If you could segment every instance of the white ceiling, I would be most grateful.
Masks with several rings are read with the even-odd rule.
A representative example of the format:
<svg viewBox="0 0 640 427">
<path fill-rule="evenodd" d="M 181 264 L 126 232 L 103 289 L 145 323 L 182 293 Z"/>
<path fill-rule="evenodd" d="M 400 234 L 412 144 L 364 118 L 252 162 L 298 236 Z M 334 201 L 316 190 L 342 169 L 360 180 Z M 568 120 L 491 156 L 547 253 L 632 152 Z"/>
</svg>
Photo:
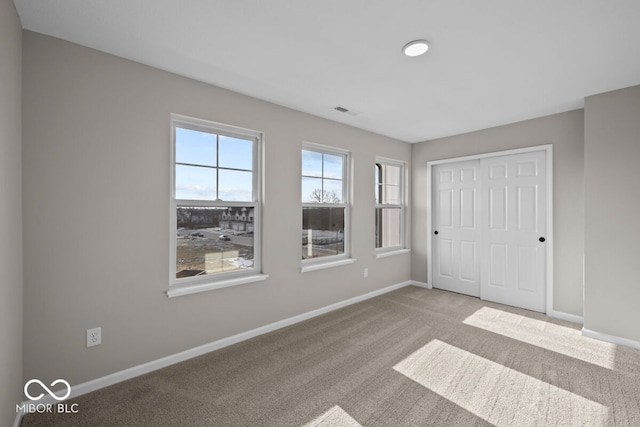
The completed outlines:
<svg viewBox="0 0 640 427">
<path fill-rule="evenodd" d="M 580 108 L 585 96 L 640 84 L 640 0 L 191 0 L 14 0 L 24 28 L 83 45 L 272 102 L 408 142 L 417 142 Z M 400 53 L 403 45 L 416 38 L 429 39 L 432 47 L 424 57 L 409 58 Z M 339 104 L 359 114 L 342 114 L 332 109 Z"/>
</svg>

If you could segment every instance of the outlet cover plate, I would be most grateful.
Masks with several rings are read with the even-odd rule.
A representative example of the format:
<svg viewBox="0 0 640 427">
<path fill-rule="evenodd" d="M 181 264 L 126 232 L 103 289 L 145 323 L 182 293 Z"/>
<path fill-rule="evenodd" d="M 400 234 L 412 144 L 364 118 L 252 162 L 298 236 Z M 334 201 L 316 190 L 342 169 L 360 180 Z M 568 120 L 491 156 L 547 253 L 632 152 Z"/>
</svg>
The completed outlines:
<svg viewBox="0 0 640 427">
<path fill-rule="evenodd" d="M 97 345 L 101 344 L 101 327 L 97 327 L 97 328 L 88 329 L 86 332 L 86 346 L 89 347 L 97 346 Z"/>
</svg>

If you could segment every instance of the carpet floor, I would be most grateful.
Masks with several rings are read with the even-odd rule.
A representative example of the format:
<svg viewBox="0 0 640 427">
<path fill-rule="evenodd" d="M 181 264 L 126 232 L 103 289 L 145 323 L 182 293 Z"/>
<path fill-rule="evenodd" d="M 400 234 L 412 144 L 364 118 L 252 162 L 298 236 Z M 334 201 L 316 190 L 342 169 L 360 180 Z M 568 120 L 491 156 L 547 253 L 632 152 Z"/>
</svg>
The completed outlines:
<svg viewBox="0 0 640 427">
<path fill-rule="evenodd" d="M 73 399 L 67 404 L 78 403 L 76 414 L 31 414 L 24 417 L 21 426 L 272 426 L 321 427 L 362 426 L 640 426 L 640 351 L 583 337 L 577 324 L 549 318 L 544 315 L 452 293 L 410 286 L 252 339 Z"/>
</svg>

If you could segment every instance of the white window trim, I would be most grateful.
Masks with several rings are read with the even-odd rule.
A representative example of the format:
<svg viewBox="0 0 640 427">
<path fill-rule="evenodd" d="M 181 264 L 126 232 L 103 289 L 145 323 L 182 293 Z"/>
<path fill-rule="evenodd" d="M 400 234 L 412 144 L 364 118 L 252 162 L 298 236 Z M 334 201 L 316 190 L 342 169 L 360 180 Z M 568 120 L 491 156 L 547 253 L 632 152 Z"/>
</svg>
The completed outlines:
<svg viewBox="0 0 640 427">
<path fill-rule="evenodd" d="M 406 248 L 401 248 L 403 249 L 394 249 L 383 251 L 381 250 L 376 252 L 376 259 L 379 259 L 409 253 L 411 252 L 411 250 Z M 382 249 L 390 249 L 388 248 L 379 248 Z"/>
<path fill-rule="evenodd" d="M 246 284 L 265 280 L 270 276 L 262 274 L 254 275 L 240 277 L 233 279 L 220 280 L 212 282 L 212 281 L 198 284 L 176 285 L 171 287 L 166 293 L 169 298 L 186 295 L 217 289 Z"/>
<path fill-rule="evenodd" d="M 269 276 L 262 274 L 262 197 L 263 191 L 262 184 L 263 162 L 262 147 L 265 135 L 261 132 L 171 113 L 170 130 L 171 128 L 170 151 L 170 254 L 169 288 L 166 292 L 168 297 L 172 297 L 228 287 L 264 280 Z M 179 127 L 254 140 L 252 172 L 253 201 L 245 202 L 230 201 L 176 200 L 175 193 L 175 163 L 176 157 L 175 128 Z M 176 247 L 177 243 L 176 230 L 176 211 L 179 206 L 228 207 L 254 207 L 253 236 L 253 246 L 254 264 L 253 268 L 237 271 L 226 272 L 176 279 Z"/>
<path fill-rule="evenodd" d="M 353 263 L 357 260 L 350 257 L 351 213 L 351 189 L 352 185 L 351 166 L 351 152 L 347 150 L 335 147 L 305 141 L 302 145 L 301 151 L 304 150 L 317 152 L 326 154 L 344 156 L 343 175 L 343 203 L 338 204 L 326 203 L 311 203 L 303 202 L 301 210 L 305 207 L 339 207 L 345 209 L 345 217 L 344 222 L 345 226 L 344 235 L 344 253 L 336 255 L 331 255 L 323 257 L 303 260 L 301 262 L 301 272 L 308 272 L 327 268 L 331 268 Z"/>
<path fill-rule="evenodd" d="M 406 230 L 406 212 L 407 184 L 407 170 L 406 163 L 401 161 L 383 157 L 376 157 L 375 164 L 382 164 L 400 167 L 401 171 L 400 194 L 402 199 L 400 204 L 389 204 L 375 203 L 375 209 L 382 208 L 395 208 L 400 209 L 400 216 L 401 220 L 400 229 L 400 245 L 379 248 L 375 248 L 376 258 L 383 258 L 389 256 L 397 255 L 409 252 L 410 250 L 406 248 L 405 238 Z"/>
<path fill-rule="evenodd" d="M 304 273 L 324 269 L 332 268 L 355 263 L 358 260 L 354 258 L 345 258 L 345 259 L 326 261 L 321 263 L 317 263 L 305 265 L 301 265 L 301 272 Z"/>
</svg>

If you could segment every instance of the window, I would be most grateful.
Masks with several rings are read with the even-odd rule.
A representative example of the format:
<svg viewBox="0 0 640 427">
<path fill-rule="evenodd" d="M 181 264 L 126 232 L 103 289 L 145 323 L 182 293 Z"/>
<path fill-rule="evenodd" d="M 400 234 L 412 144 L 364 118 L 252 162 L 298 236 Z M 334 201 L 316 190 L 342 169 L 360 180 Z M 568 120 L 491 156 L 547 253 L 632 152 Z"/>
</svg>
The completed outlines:
<svg viewBox="0 0 640 427">
<path fill-rule="evenodd" d="M 322 259 L 322 262 L 348 257 L 349 219 L 348 170 L 349 154 L 344 151 L 305 143 L 302 150 L 302 256 L 303 264 L 314 263 L 314 260 Z"/>
<path fill-rule="evenodd" d="M 376 250 L 379 252 L 387 250 L 399 249 L 404 248 L 404 163 L 378 158 L 375 167 L 375 198 L 376 202 L 375 213 L 375 234 Z"/>
<path fill-rule="evenodd" d="M 171 216 L 172 232 L 171 285 L 174 287 L 220 281 L 258 274 L 260 270 L 260 168 L 259 155 L 261 134 L 257 132 L 200 120 L 172 115 L 172 161 Z M 236 280 L 222 285 L 241 284 Z"/>
</svg>

